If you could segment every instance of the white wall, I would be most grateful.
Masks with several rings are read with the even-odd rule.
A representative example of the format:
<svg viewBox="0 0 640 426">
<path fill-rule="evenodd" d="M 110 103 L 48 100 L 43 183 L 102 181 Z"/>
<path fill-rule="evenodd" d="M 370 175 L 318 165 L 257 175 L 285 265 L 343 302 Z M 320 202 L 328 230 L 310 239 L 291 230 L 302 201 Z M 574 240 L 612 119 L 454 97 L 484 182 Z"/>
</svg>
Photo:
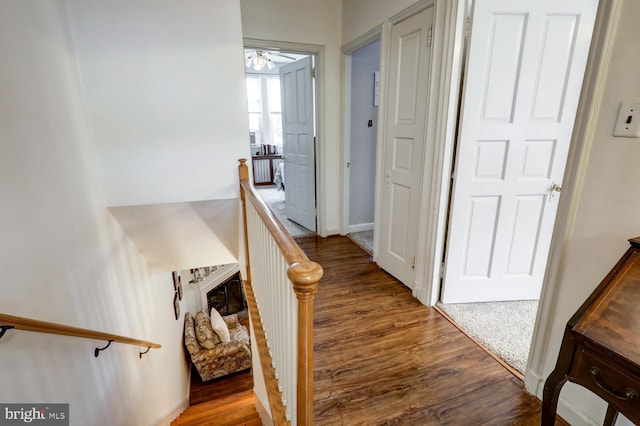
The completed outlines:
<svg viewBox="0 0 640 426">
<path fill-rule="evenodd" d="M 71 27 L 101 165 L 107 205 L 114 206 L 231 198 L 238 198 L 237 159 L 249 156 L 247 108 L 239 1 L 217 0 L 132 0 L 93 1 L 67 0 Z"/>
<path fill-rule="evenodd" d="M 340 228 L 342 159 L 341 150 L 341 99 L 340 48 L 341 44 L 340 29 L 340 15 L 341 9 L 339 0 L 241 0 L 243 37 L 254 39 L 320 45 L 325 46 L 325 60 L 323 81 L 324 91 L 321 95 L 320 114 L 325 126 L 319 129 L 322 138 L 319 143 L 319 157 L 317 162 L 320 166 L 317 198 L 319 206 L 319 233 L 324 236 L 339 233 Z"/>
<path fill-rule="evenodd" d="M 141 361 L 138 357 L 138 347 L 114 343 L 96 359 L 92 350 L 106 342 L 10 330 L 0 342 L 0 402 L 70 402 L 71 425 L 149 424 L 179 408 L 187 399 L 187 374 L 181 341 L 182 321 L 175 321 L 172 310 L 173 286 L 169 274 L 151 275 L 133 245 L 104 207 L 97 160 L 72 46 L 65 5 L 62 0 L 4 0 L 0 5 L 0 186 L 0 267 L 2 271 L 0 312 L 129 336 L 160 343 L 163 348 L 150 351 Z"/>
<path fill-rule="evenodd" d="M 566 264 L 562 281 L 555 296 L 555 308 L 552 312 L 554 326 L 543 369 L 543 378 L 547 377 L 554 368 L 566 322 L 615 264 L 629 246 L 626 239 L 640 235 L 640 201 L 637 184 L 640 180 L 640 168 L 636 165 L 640 155 L 640 139 L 619 138 L 611 136 L 620 101 L 627 100 L 640 100 L 640 80 L 637 73 L 640 68 L 640 56 L 628 53 L 637 51 L 640 29 L 637 22 L 640 17 L 640 3 L 635 0 L 624 0 L 602 101 L 579 204 L 573 236 L 566 249 Z M 578 411 L 599 422 L 603 420 L 605 411 L 604 404 L 596 397 L 575 385 L 566 384 L 560 396 Z"/>
<path fill-rule="evenodd" d="M 392 1 L 384 0 L 342 0 L 342 45 L 346 44 L 380 25 L 396 14 L 416 3 L 418 0 L 396 0 Z"/>
<path fill-rule="evenodd" d="M 349 225 L 373 224 L 374 219 L 376 152 L 378 121 L 378 106 L 373 105 L 374 71 L 380 71 L 380 40 L 377 40 L 353 52 L 351 56 L 351 96 L 350 135 L 350 176 Z M 372 120 L 372 127 L 368 127 L 368 120 Z"/>
</svg>

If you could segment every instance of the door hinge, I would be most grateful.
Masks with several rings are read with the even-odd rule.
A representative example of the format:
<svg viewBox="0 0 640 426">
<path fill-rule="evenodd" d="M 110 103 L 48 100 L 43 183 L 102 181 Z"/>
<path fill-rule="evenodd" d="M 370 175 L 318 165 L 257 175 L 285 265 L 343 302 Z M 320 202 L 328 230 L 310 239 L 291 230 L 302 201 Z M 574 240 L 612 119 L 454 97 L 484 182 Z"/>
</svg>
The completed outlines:
<svg viewBox="0 0 640 426">
<path fill-rule="evenodd" d="M 412 260 L 412 263 L 411 268 L 414 269 L 415 269 L 415 255 Z"/>
<path fill-rule="evenodd" d="M 433 27 L 431 24 L 428 29 L 427 36 L 427 47 L 431 47 L 432 43 L 433 33 Z"/>
<path fill-rule="evenodd" d="M 444 277 L 445 265 L 444 261 L 442 264 L 441 262 L 441 268 L 439 274 L 440 279 L 443 279 Z"/>
<path fill-rule="evenodd" d="M 316 77 L 316 71 L 315 67 L 312 67 L 311 70 L 311 77 L 314 78 Z"/>
<path fill-rule="evenodd" d="M 470 16 L 465 19 L 464 30 L 464 38 L 466 39 L 469 37 L 471 22 Z"/>
</svg>

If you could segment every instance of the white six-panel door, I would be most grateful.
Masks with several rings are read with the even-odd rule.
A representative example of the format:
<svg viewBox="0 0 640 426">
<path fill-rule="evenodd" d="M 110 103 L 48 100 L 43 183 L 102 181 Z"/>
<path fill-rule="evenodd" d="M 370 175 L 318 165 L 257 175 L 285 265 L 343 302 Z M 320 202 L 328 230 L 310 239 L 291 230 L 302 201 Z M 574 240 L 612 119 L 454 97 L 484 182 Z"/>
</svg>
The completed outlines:
<svg viewBox="0 0 640 426">
<path fill-rule="evenodd" d="M 475 0 L 473 13 L 458 145 L 442 295 L 442 303 L 535 299 L 539 298 L 582 81 L 597 7 L 597 0 Z"/>
<path fill-rule="evenodd" d="M 288 218 L 312 231 L 316 230 L 315 166 L 314 118 L 313 107 L 312 82 L 312 57 L 308 56 L 295 62 L 281 66 L 280 71 L 282 108 L 284 174 L 286 179 L 285 190 L 285 210 Z"/>
<path fill-rule="evenodd" d="M 427 88 L 431 54 L 429 29 L 433 20 L 433 8 L 431 7 L 393 26 L 391 32 L 388 86 L 388 98 L 384 160 L 383 170 L 384 174 L 382 221 L 380 240 L 380 248 L 377 261 L 381 267 L 412 289 L 415 278 L 414 268 L 419 211 L 424 152 L 427 99 Z"/>
</svg>

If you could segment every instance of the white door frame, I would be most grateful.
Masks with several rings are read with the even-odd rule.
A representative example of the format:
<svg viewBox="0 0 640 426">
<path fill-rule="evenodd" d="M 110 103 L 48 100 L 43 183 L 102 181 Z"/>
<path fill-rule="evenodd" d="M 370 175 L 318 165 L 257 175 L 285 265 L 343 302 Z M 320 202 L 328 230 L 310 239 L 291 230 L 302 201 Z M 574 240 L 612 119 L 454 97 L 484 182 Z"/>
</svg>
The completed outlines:
<svg viewBox="0 0 640 426">
<path fill-rule="evenodd" d="M 328 234 L 321 194 L 325 194 L 324 183 L 320 176 L 322 168 L 322 159 L 326 157 L 326 144 L 324 138 L 326 122 L 323 112 L 326 89 L 326 83 L 324 78 L 325 72 L 325 46 L 319 45 L 248 38 L 243 38 L 243 47 L 249 49 L 275 50 L 315 56 L 314 71 L 314 79 L 315 94 L 314 111 L 316 123 L 315 131 L 316 135 L 315 148 L 316 214 L 317 234 L 324 237 Z"/>
<path fill-rule="evenodd" d="M 540 397 L 545 378 L 541 376 L 555 318 L 551 317 L 554 300 L 561 286 L 566 258 L 566 243 L 571 239 L 590 149 L 593 139 L 609 61 L 623 0 L 600 1 L 596 17 L 589 56 L 583 82 L 563 183 L 563 193 L 560 199 L 533 336 L 525 378 L 525 386 L 528 391 Z M 416 295 L 420 301 L 430 307 L 438 301 L 440 289 L 440 274 L 445 235 L 446 220 L 448 213 L 448 198 L 451 185 L 450 176 L 455 136 L 461 73 L 464 60 L 463 51 L 466 11 L 465 0 L 437 0 L 434 35 L 434 55 L 434 61 L 440 60 L 441 67 L 440 80 L 441 85 L 437 95 L 435 110 L 438 116 L 434 129 L 436 144 L 433 161 L 438 164 L 432 169 L 438 175 L 429 187 L 423 187 L 424 211 L 435 212 L 425 216 L 420 228 L 426 228 L 428 236 L 424 241 L 423 256 L 418 257 L 425 266 L 417 278 L 424 280 L 423 292 Z M 443 11 L 437 8 L 444 3 Z"/>
<path fill-rule="evenodd" d="M 426 305 L 431 306 L 436 302 L 439 289 L 432 284 L 439 278 L 441 258 L 444 244 L 444 230 L 450 183 L 449 178 L 453 144 L 456 128 L 457 100 L 459 96 L 462 61 L 454 55 L 461 51 L 464 41 L 464 27 L 457 22 L 464 22 L 466 0 L 419 0 L 408 8 L 390 18 L 385 22 L 342 47 L 343 71 L 343 132 L 342 173 L 343 185 L 342 234 L 347 233 L 349 184 L 346 162 L 350 148 L 349 132 L 350 126 L 350 85 L 351 67 L 349 54 L 380 37 L 380 101 L 378 117 L 386 117 L 387 103 L 386 86 L 389 64 L 391 26 L 434 5 L 434 24 L 430 79 L 428 87 L 427 124 L 425 135 L 425 159 L 422 182 L 421 211 L 429 213 L 419 223 L 416 258 L 425 260 L 416 263 L 416 277 L 413 288 L 413 295 Z M 376 179 L 375 186 L 376 196 L 374 216 L 374 249 L 373 260 L 377 261 L 382 210 L 383 170 L 384 136 L 386 132 L 386 121 L 378 119 L 376 158 Z M 446 213 L 440 214 L 443 205 Z"/>
<path fill-rule="evenodd" d="M 342 137 L 343 141 L 342 164 L 341 168 L 343 177 L 342 196 L 342 216 L 340 234 L 345 235 L 350 232 L 349 225 L 350 203 L 350 175 L 347 163 L 350 157 L 351 141 L 351 86 L 352 70 L 351 65 L 353 52 L 377 40 L 381 40 L 382 34 L 382 25 L 379 25 L 341 48 L 343 69 L 342 104 L 341 114 L 343 118 L 342 125 L 343 133 Z M 381 116 L 379 107 L 376 119 L 379 126 Z M 377 163 L 379 145 L 376 141 L 376 161 Z M 377 193 L 377 185 L 375 185 L 373 190 Z M 381 66 L 382 68 L 382 55 L 380 55 Z M 380 136 L 377 133 L 376 139 Z M 374 214 L 374 224 L 375 222 L 375 212 Z"/>
<path fill-rule="evenodd" d="M 554 232 L 552 238 L 547 265 L 525 377 L 525 386 L 529 392 L 541 396 L 546 377 L 542 377 L 545 358 L 555 320 L 552 315 L 555 299 L 561 287 L 565 269 L 567 243 L 572 237 L 589 155 L 594 138 L 597 116 L 601 106 L 608 66 L 610 60 L 623 0 L 600 0 L 594 27 L 589 58 L 586 68 L 582 92 L 579 103 L 563 184 L 563 194 L 560 200 Z"/>
<path fill-rule="evenodd" d="M 451 172 L 457 127 L 458 101 L 460 97 L 462 85 L 461 81 L 464 62 L 465 20 L 468 0 L 435 0 L 432 63 L 433 68 L 429 91 L 427 126 L 426 138 L 428 142 L 425 158 L 431 161 L 425 164 L 422 188 L 422 203 L 420 209 L 423 213 L 418 230 L 418 242 L 416 258 L 421 260 L 416 263 L 416 281 L 414 285 L 414 296 L 425 305 L 432 306 L 439 300 L 441 266 L 444 258 L 445 233 L 448 210 L 449 193 L 451 186 Z"/>
<path fill-rule="evenodd" d="M 415 278 L 412 295 L 429 307 L 436 302 L 439 289 L 434 287 L 435 277 L 439 279 L 440 267 L 444 242 L 444 229 L 446 222 L 446 214 L 440 214 L 443 205 L 446 213 L 450 183 L 449 175 L 456 129 L 462 59 L 455 56 L 455 52 L 461 52 L 464 41 L 464 25 L 456 25 L 464 21 L 466 5 L 466 0 L 420 0 L 410 7 L 392 17 L 382 25 L 381 50 L 381 92 L 379 116 L 383 118 L 386 114 L 386 78 L 388 74 L 390 47 L 389 39 L 392 25 L 433 6 L 434 10 L 434 20 L 430 80 L 428 84 L 427 116 L 426 121 L 424 160 L 420 211 L 424 213 L 418 225 L 416 255 Z M 376 183 L 376 194 L 382 194 L 384 173 L 382 165 L 386 127 L 385 120 L 379 120 Z M 374 262 L 379 249 L 380 219 L 382 215 L 382 197 L 377 196 L 375 206 L 374 239 Z"/>
</svg>

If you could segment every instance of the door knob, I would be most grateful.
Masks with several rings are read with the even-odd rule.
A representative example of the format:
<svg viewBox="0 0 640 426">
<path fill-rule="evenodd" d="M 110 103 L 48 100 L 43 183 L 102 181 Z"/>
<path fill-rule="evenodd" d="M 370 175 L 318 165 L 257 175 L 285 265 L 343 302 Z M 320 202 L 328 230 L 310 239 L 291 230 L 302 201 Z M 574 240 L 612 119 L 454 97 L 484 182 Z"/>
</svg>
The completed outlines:
<svg viewBox="0 0 640 426">
<path fill-rule="evenodd" d="M 553 182 L 550 188 L 551 193 L 549 197 L 549 202 L 552 202 L 561 191 L 562 190 L 562 186 L 561 185 L 554 182 Z"/>
</svg>

